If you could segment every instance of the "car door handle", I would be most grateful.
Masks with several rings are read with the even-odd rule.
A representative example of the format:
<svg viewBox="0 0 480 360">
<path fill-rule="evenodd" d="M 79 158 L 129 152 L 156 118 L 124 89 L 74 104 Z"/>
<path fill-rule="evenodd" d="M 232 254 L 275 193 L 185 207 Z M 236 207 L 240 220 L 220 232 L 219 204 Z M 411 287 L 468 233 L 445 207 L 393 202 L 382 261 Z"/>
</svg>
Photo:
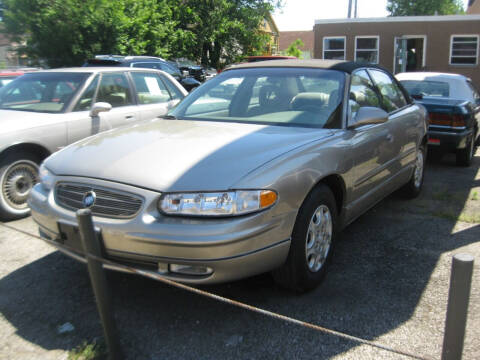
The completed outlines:
<svg viewBox="0 0 480 360">
<path fill-rule="evenodd" d="M 393 142 L 393 135 L 392 134 L 388 134 L 386 137 L 387 141 L 392 142 Z"/>
<path fill-rule="evenodd" d="M 124 117 L 126 118 L 125 119 L 130 121 L 135 120 L 135 116 L 133 115 L 128 115 Z"/>
</svg>

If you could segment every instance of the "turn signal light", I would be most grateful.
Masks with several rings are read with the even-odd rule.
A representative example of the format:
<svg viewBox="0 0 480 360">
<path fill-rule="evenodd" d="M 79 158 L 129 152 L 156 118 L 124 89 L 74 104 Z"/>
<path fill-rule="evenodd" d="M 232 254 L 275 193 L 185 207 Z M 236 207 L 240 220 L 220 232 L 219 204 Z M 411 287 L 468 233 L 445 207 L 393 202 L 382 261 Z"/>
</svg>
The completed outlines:
<svg viewBox="0 0 480 360">
<path fill-rule="evenodd" d="M 273 191 L 265 190 L 266 191 L 262 191 L 260 195 L 260 208 L 264 208 L 270 206 L 276 202 L 277 198 L 277 194 Z"/>
</svg>

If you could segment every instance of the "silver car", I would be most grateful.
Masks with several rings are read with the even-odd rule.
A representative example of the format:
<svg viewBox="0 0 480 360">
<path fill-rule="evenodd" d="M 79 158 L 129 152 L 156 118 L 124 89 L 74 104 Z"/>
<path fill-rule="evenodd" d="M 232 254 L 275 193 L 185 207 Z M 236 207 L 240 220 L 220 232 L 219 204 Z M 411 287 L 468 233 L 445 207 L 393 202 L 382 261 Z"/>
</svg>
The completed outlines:
<svg viewBox="0 0 480 360">
<path fill-rule="evenodd" d="M 149 69 L 95 68 L 73 68 L 29 73 L 0 88 L 0 120 L 1 124 L 0 137 L 0 220 L 9 220 L 28 215 L 27 197 L 38 177 L 38 166 L 47 156 L 69 144 L 102 131 L 137 122 L 141 120 L 150 120 L 163 115 L 186 95 L 186 91 L 169 75 L 163 72 Z"/>
<path fill-rule="evenodd" d="M 163 119 L 90 137 L 56 153 L 45 161 L 40 172 L 41 182 L 33 188 L 29 202 L 33 218 L 39 224 L 42 237 L 77 250 L 77 260 L 83 260 L 75 214 L 77 209 L 90 207 L 106 258 L 157 271 L 170 279 L 197 284 L 224 282 L 270 271 L 281 285 L 299 291 L 315 288 L 325 274 L 339 231 L 391 192 L 400 189 L 410 198 L 418 195 L 422 186 L 427 139 L 425 108 L 412 102 L 392 75 L 380 68 L 354 63 L 330 61 L 277 60 L 235 66 L 208 81 L 189 95 Z"/>
</svg>

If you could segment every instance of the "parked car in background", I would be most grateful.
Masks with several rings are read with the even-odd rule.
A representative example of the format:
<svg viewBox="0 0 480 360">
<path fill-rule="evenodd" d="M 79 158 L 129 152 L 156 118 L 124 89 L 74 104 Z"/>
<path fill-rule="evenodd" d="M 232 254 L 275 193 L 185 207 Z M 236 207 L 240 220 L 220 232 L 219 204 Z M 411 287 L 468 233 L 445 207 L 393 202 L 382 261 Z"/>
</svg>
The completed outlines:
<svg viewBox="0 0 480 360">
<path fill-rule="evenodd" d="M 218 74 L 217 70 L 213 68 L 207 68 L 205 71 L 205 75 L 206 79 L 204 80 L 209 80 L 214 77 Z"/>
<path fill-rule="evenodd" d="M 190 76 L 194 77 L 197 81 L 202 82 L 206 81 L 206 71 L 203 67 L 203 66 L 197 64 L 190 60 L 184 58 L 180 58 L 178 59 L 174 59 L 169 61 L 170 63 L 175 65 L 181 70 L 187 72 Z"/>
<path fill-rule="evenodd" d="M 239 65 L 226 70 L 191 93 L 163 119 L 97 135 L 71 145 L 46 160 L 42 165 L 41 182 L 34 187 L 29 200 L 33 219 L 39 224 L 41 236 L 78 251 L 77 261 L 83 259 L 76 223 L 76 210 L 84 207 L 91 208 L 96 229 L 100 232 L 105 257 L 159 272 L 166 277 L 188 283 L 219 283 L 270 271 L 282 286 L 301 291 L 315 288 L 323 278 L 339 231 L 392 191 L 400 189 L 409 197 L 417 196 L 422 188 L 427 137 L 426 110 L 421 106 L 412 102 L 391 74 L 377 67 L 347 62 L 286 60 Z"/>
<path fill-rule="evenodd" d="M 475 151 L 475 147 L 479 145 L 480 109 L 480 94 L 469 78 L 462 75 L 456 74 L 425 72 L 413 72 L 396 74 L 397 79 L 401 82 L 412 97 L 427 108 L 429 115 L 429 146 L 434 156 L 440 157 L 447 152 L 455 152 L 457 164 L 461 166 L 470 166 Z"/>
<path fill-rule="evenodd" d="M 112 66 L 125 67 L 148 68 L 161 70 L 169 74 L 173 77 L 188 91 L 190 91 L 199 86 L 201 82 L 197 80 L 192 76 L 189 75 L 188 71 L 184 72 L 179 69 L 175 65 L 168 62 L 161 58 L 146 56 L 131 56 L 109 55 L 98 55 L 93 59 L 89 59 L 83 66 L 87 67 L 98 66 Z"/>
<path fill-rule="evenodd" d="M 0 88 L 1 88 L 7 84 L 12 81 L 19 76 L 23 75 L 23 72 L 17 71 L 0 71 Z"/>
<path fill-rule="evenodd" d="M 179 102 L 188 93 L 172 77 L 164 72 L 151 69 L 111 68 L 71 68 L 28 73 L 11 82 L 0 89 L 0 117 L 2 124 L 0 131 L 0 219 L 5 220 L 16 219 L 28 214 L 27 198 L 31 189 L 38 179 L 38 166 L 47 156 L 69 144 L 96 133 L 125 125 L 137 123 L 141 120 L 151 120 L 165 115 L 168 110 Z M 100 151 L 88 161 L 94 161 L 103 155 Z"/>
</svg>

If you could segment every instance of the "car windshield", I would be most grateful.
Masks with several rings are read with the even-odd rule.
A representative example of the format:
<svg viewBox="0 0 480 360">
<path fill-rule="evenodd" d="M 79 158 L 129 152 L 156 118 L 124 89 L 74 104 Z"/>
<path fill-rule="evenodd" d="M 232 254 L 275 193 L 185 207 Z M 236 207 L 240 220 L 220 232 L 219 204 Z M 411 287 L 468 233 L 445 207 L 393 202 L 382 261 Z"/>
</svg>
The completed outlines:
<svg viewBox="0 0 480 360">
<path fill-rule="evenodd" d="M 23 75 L 0 89 L 0 109 L 5 109 L 23 111 L 41 112 L 48 113 L 59 113 L 63 112 L 79 89 L 90 75 L 90 73 L 70 73 L 64 72 L 58 73 L 50 72 L 48 73 L 39 73 Z"/>
<path fill-rule="evenodd" d="M 341 119 L 341 106 L 344 90 L 345 74 L 339 71 L 307 68 L 254 68 L 250 69 L 237 69 L 225 71 L 196 90 L 168 114 L 180 119 L 203 121 L 218 121 L 290 126 L 325 128 L 340 128 L 342 124 Z"/>
<path fill-rule="evenodd" d="M 410 95 L 420 95 L 434 97 L 449 97 L 450 90 L 449 89 L 449 85 L 447 82 L 426 80 L 401 80 L 402 85 L 403 85 Z"/>
</svg>

